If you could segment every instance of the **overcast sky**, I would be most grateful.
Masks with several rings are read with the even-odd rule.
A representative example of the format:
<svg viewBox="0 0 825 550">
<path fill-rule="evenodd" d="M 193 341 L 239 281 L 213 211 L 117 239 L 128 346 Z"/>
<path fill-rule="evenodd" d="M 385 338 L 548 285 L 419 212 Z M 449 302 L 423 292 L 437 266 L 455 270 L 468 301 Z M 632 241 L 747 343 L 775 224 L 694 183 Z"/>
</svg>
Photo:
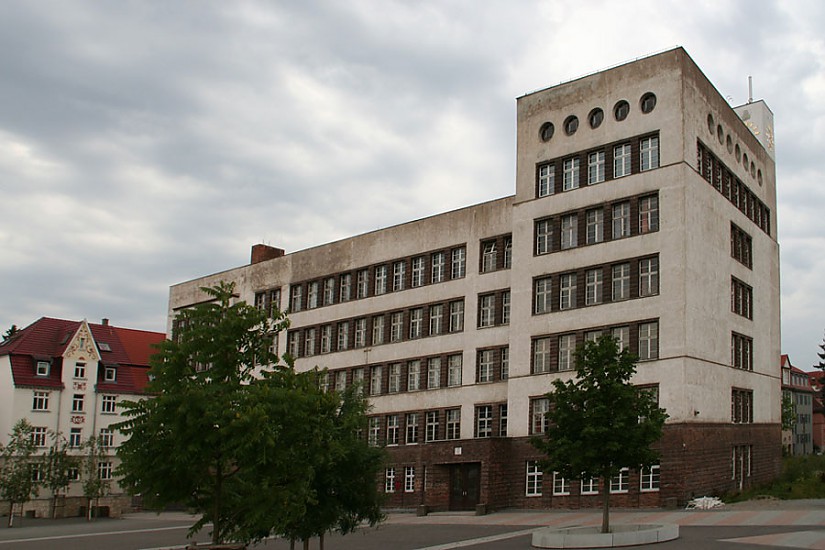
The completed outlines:
<svg viewBox="0 0 825 550">
<path fill-rule="evenodd" d="M 783 350 L 797 367 L 811 368 L 825 329 L 825 83 L 825 1 L 584 1 L 580 0 L 395 2 L 389 1 L 198 1 L 112 2 L 3 0 L 0 6 L 0 329 L 27 325 L 42 316 L 98 321 L 105 316 L 118 326 L 164 331 L 169 285 L 248 263 L 251 244 L 262 242 L 291 251 L 511 194 L 515 186 L 515 97 L 673 46 L 683 46 L 733 106 L 748 101 L 747 76 L 753 75 L 755 99 L 765 99 L 775 115 L 782 281 Z"/>
</svg>

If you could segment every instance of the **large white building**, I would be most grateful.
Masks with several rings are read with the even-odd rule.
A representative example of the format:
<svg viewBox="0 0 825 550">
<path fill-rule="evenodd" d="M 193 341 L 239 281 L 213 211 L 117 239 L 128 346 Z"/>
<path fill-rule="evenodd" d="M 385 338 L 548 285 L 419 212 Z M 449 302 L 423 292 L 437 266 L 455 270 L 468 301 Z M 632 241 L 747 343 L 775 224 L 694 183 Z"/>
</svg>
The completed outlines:
<svg viewBox="0 0 825 550">
<path fill-rule="evenodd" d="M 43 456 L 54 443 L 52 434 L 57 434 L 68 441 L 70 455 L 81 457 L 87 452 L 81 447 L 92 436 L 96 436 L 105 448 L 97 466 L 97 476 L 108 482 L 107 497 L 100 502 L 111 515 L 116 515 L 129 506 L 130 500 L 119 486 L 114 472 L 118 464 L 115 452 L 123 435 L 110 427 L 123 419 L 118 403 L 124 400 L 135 400 L 145 397 L 144 389 L 148 381 L 149 357 L 158 350 L 153 347 L 165 339 L 164 333 L 142 331 L 111 326 L 106 319 L 100 324 L 43 317 L 0 344 L 0 439 L 4 444 L 17 420 L 27 419 L 33 427 L 33 439 L 37 447 L 36 455 Z M 72 481 L 68 490 L 58 501 L 58 515 L 75 516 L 86 503 L 82 488 L 82 466 L 71 470 Z M 39 499 L 27 504 L 26 508 L 40 516 L 48 515 L 51 495 L 47 489 L 41 489 Z M 7 502 L 2 510 L 7 513 Z"/>
<path fill-rule="evenodd" d="M 289 254 L 260 244 L 253 247 L 251 264 L 173 286 L 170 293 L 169 327 L 178 311 L 207 299 L 198 288 L 222 281 L 234 281 L 241 300 L 290 311 L 291 327 L 276 343 L 295 357 L 297 369 L 328 367 L 330 389 L 361 381 L 372 399 L 369 440 L 388 447 L 390 459 L 382 483 L 390 506 L 468 509 L 476 507 L 573 507 L 597 505 L 606 490 L 619 505 L 677 505 L 694 496 L 724 493 L 777 475 L 780 457 L 780 370 L 779 259 L 776 232 L 776 194 L 772 113 L 761 100 L 732 109 L 682 48 L 678 48 L 527 95 L 517 99 L 517 171 L 515 195 Z M 659 466 L 639 472 L 632 465 L 608 486 L 567 480 L 539 470 L 529 438 L 545 429 L 546 394 L 554 379 L 574 376 L 572 354 L 577 345 L 607 331 L 640 356 L 634 383 L 648 387 L 668 413 Z"/>
</svg>

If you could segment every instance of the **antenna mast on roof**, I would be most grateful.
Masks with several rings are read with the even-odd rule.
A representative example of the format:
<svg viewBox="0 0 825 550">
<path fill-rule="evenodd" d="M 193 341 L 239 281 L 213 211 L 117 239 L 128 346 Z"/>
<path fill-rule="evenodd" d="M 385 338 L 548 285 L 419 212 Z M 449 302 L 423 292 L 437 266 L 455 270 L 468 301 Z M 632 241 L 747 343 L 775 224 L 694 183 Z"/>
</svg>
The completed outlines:
<svg viewBox="0 0 825 550">
<path fill-rule="evenodd" d="M 748 89 L 749 87 L 748 102 L 749 104 L 753 102 L 753 91 L 752 76 L 748 75 Z"/>
</svg>

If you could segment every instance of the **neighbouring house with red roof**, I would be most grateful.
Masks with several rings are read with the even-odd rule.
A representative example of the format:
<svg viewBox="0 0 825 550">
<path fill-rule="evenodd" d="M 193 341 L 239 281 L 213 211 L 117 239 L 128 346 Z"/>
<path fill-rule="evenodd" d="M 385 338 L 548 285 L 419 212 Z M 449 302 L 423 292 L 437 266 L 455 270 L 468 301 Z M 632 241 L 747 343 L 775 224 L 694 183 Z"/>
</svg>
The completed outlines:
<svg viewBox="0 0 825 550">
<path fill-rule="evenodd" d="M 782 441 L 785 454 L 790 455 L 799 455 L 812 454 L 814 450 L 814 421 L 813 417 L 815 392 L 811 382 L 811 374 L 793 366 L 787 354 L 781 355 L 782 385 L 783 396 L 789 397 L 792 403 L 796 417 L 796 422 L 791 430 L 783 430 Z"/>
<path fill-rule="evenodd" d="M 111 515 L 118 515 L 130 505 L 130 500 L 119 487 L 114 472 L 117 466 L 115 451 L 122 436 L 110 427 L 122 419 L 118 402 L 143 398 L 148 381 L 149 360 L 157 345 L 165 339 L 165 334 L 111 326 L 106 318 L 100 324 L 43 317 L 0 344 L 0 440 L 5 443 L 15 423 L 25 417 L 33 427 L 33 438 L 38 448 L 38 454 L 45 454 L 53 443 L 52 434 L 58 433 L 68 441 L 71 453 L 81 455 L 83 442 L 96 435 L 105 446 L 104 457 L 97 464 L 98 477 L 109 481 L 109 495 L 99 503 Z M 57 514 L 64 516 L 80 515 L 86 504 L 82 489 L 81 469 L 69 472 L 74 479 L 67 493 L 58 500 Z M 47 490 L 40 490 L 39 500 L 28 503 L 27 508 L 38 516 L 47 515 L 51 496 Z M 6 502 L 0 512 L 8 513 Z"/>
<path fill-rule="evenodd" d="M 825 448 L 825 402 L 823 402 L 823 386 L 825 386 L 825 373 L 817 369 L 809 373 L 812 387 L 814 391 L 813 398 L 813 444 L 815 453 L 822 453 Z"/>
</svg>

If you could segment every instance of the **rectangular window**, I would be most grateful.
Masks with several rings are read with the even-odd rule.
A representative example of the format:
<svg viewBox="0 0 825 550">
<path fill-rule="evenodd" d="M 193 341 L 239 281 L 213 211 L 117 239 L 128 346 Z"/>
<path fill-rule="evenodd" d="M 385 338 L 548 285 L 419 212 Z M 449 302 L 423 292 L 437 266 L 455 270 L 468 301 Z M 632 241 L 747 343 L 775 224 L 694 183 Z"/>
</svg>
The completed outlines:
<svg viewBox="0 0 825 550">
<path fill-rule="evenodd" d="M 612 266 L 612 301 L 619 301 L 628 299 L 630 296 L 630 263 L 623 263 Z"/>
<path fill-rule="evenodd" d="M 32 482 L 36 484 L 44 481 L 45 477 L 44 465 L 39 463 L 30 463 L 30 478 Z"/>
<path fill-rule="evenodd" d="M 733 388 L 731 394 L 731 421 L 734 423 L 753 423 L 753 391 L 751 390 Z"/>
<path fill-rule="evenodd" d="M 551 364 L 551 340 L 548 336 L 543 338 L 538 338 L 533 340 L 533 360 L 532 373 L 535 374 L 549 373 Z"/>
<path fill-rule="evenodd" d="M 588 154 L 588 184 L 594 184 L 602 182 L 605 180 L 605 151 L 597 151 Z"/>
<path fill-rule="evenodd" d="M 328 393 L 330 389 L 330 372 L 324 372 L 320 374 L 319 385 L 320 390 L 324 393 Z"/>
<path fill-rule="evenodd" d="M 631 236 L 630 219 L 630 202 L 623 202 L 612 206 L 612 238 L 617 239 Z"/>
<path fill-rule="evenodd" d="M 398 363 L 390 364 L 389 370 L 388 393 L 396 393 L 400 391 L 401 381 L 401 376 L 402 364 Z"/>
<path fill-rule="evenodd" d="M 629 349 L 630 333 L 628 326 L 623 326 L 619 327 L 616 327 L 611 330 L 612 337 L 616 340 L 617 344 L 619 350 Z"/>
<path fill-rule="evenodd" d="M 654 169 L 659 167 L 659 142 L 658 137 L 652 137 L 640 140 L 640 170 L 644 171 Z"/>
<path fill-rule="evenodd" d="M 610 478 L 610 493 L 627 493 L 629 490 L 629 468 L 622 468 L 617 475 Z"/>
<path fill-rule="evenodd" d="M 403 330 L 404 312 L 395 312 L 391 314 L 390 339 L 391 342 L 398 342 L 402 340 Z"/>
<path fill-rule="evenodd" d="M 416 391 L 420 389 L 421 381 L 421 364 L 420 360 L 413 360 L 408 362 L 407 375 L 407 391 Z"/>
<path fill-rule="evenodd" d="M 731 281 L 731 306 L 732 312 L 751 320 L 753 319 L 753 311 L 752 307 L 753 299 L 753 291 L 752 287 L 732 276 Z"/>
<path fill-rule="evenodd" d="M 376 266 L 374 272 L 374 295 L 380 295 L 385 294 L 387 290 L 387 265 Z"/>
<path fill-rule="evenodd" d="M 117 398 L 115 395 L 102 395 L 101 400 L 101 413 L 116 413 Z"/>
<path fill-rule="evenodd" d="M 101 448 L 108 449 L 114 447 L 114 434 L 112 430 L 107 428 L 101 428 L 99 434 L 99 439 Z"/>
<path fill-rule="evenodd" d="M 84 412 L 84 399 L 85 399 L 83 394 L 74 394 L 72 402 L 72 412 Z"/>
<path fill-rule="evenodd" d="M 386 445 L 397 445 L 399 441 L 399 422 L 398 415 L 388 415 L 386 418 Z"/>
<path fill-rule="evenodd" d="M 70 428 L 69 441 L 69 448 L 79 448 L 81 445 L 81 441 L 82 433 L 81 428 Z"/>
<path fill-rule="evenodd" d="M 539 468 L 538 461 L 527 461 L 526 466 L 526 496 L 542 496 L 542 472 Z"/>
<path fill-rule="evenodd" d="M 538 197 L 544 197 L 553 194 L 555 189 L 555 168 L 553 164 L 547 164 L 545 165 L 539 166 L 538 173 Z"/>
<path fill-rule="evenodd" d="M 385 485 L 384 487 L 385 493 L 395 493 L 395 479 L 396 475 L 394 467 L 388 467 L 385 471 Z"/>
<path fill-rule="evenodd" d="M 372 345 L 379 345 L 384 343 L 384 316 L 377 316 L 373 317 L 372 332 Z"/>
<path fill-rule="evenodd" d="M 603 211 L 600 207 L 599 209 L 586 210 L 586 240 L 587 244 L 593 244 L 602 242 L 604 238 L 603 227 Z"/>
<path fill-rule="evenodd" d="M 542 255 L 551 252 L 552 248 L 552 239 L 553 235 L 552 220 L 550 219 L 535 221 L 535 255 Z"/>
<path fill-rule="evenodd" d="M 357 387 L 357 391 L 359 395 L 363 394 L 365 385 L 365 368 L 357 368 L 353 370 L 353 384 Z"/>
<path fill-rule="evenodd" d="M 658 322 L 651 322 L 649 323 L 643 323 L 639 325 L 639 347 L 638 354 L 639 360 L 651 360 L 658 359 Z"/>
<path fill-rule="evenodd" d="M 513 244 L 511 235 L 504 238 L 504 254 L 503 269 L 510 269 L 512 265 L 512 246 Z"/>
<path fill-rule="evenodd" d="M 500 380 L 507 380 L 509 377 L 509 347 L 503 347 L 500 351 L 500 357 L 501 361 L 500 368 Z"/>
<path fill-rule="evenodd" d="M 659 292 L 659 282 L 658 257 L 639 260 L 639 297 L 657 295 Z"/>
<path fill-rule="evenodd" d="M 550 276 L 534 280 L 534 313 L 539 314 L 546 313 L 551 311 L 552 295 L 552 282 Z"/>
<path fill-rule="evenodd" d="M 563 477 L 557 472 L 553 471 L 553 496 L 565 496 L 570 494 L 570 482 Z"/>
<path fill-rule="evenodd" d="M 86 379 L 86 363 L 82 362 L 76 362 L 74 370 L 74 378 Z"/>
<path fill-rule="evenodd" d="M 731 367 L 752 371 L 753 369 L 753 342 L 752 338 L 733 332 L 731 342 Z"/>
<path fill-rule="evenodd" d="M 379 365 L 371 368 L 370 375 L 370 395 L 380 395 L 382 391 L 382 367 Z"/>
<path fill-rule="evenodd" d="M 368 418 L 368 444 L 373 447 L 378 446 L 380 437 L 380 418 L 376 416 Z"/>
<path fill-rule="evenodd" d="M 108 461 L 98 462 L 98 475 L 99 479 L 104 481 L 111 480 L 113 476 L 113 469 L 112 462 Z"/>
<path fill-rule="evenodd" d="M 335 391 L 339 392 L 343 392 L 346 390 L 347 374 L 345 370 L 340 370 L 335 372 Z"/>
<path fill-rule="evenodd" d="M 580 159 L 576 157 L 563 160 L 563 190 L 566 191 L 578 188 L 579 184 Z"/>
<path fill-rule="evenodd" d="M 423 324 L 423 315 L 424 313 L 423 308 L 415 308 L 410 310 L 409 338 L 412 339 L 420 338 L 422 336 Z"/>
<path fill-rule="evenodd" d="M 331 353 L 332 337 L 332 325 L 325 325 L 321 327 L 320 350 L 321 353 Z"/>
<path fill-rule="evenodd" d="M 427 411 L 425 418 L 425 441 L 429 442 L 438 440 L 439 420 L 439 415 L 438 411 Z"/>
<path fill-rule="evenodd" d="M 598 494 L 598 478 L 583 478 L 581 481 L 581 495 L 591 495 Z"/>
<path fill-rule="evenodd" d="M 629 175 L 631 172 L 631 147 L 629 143 L 615 146 L 614 149 L 613 177 L 617 178 Z"/>
<path fill-rule="evenodd" d="M 482 243 L 482 253 L 481 272 L 483 273 L 495 271 L 497 266 L 497 244 L 495 240 L 487 241 Z"/>
<path fill-rule="evenodd" d="M 511 290 L 506 290 L 501 293 L 502 307 L 502 319 L 501 321 L 503 325 L 507 325 L 510 321 L 511 309 Z"/>
<path fill-rule="evenodd" d="M 307 306 L 308 309 L 318 308 L 319 283 L 316 281 L 313 282 L 309 283 L 308 287 Z"/>
<path fill-rule="evenodd" d="M 463 246 L 452 250 L 451 255 L 451 279 L 457 279 L 465 277 L 466 273 L 466 250 Z"/>
<path fill-rule="evenodd" d="M 464 325 L 464 302 L 462 300 L 449 303 L 450 308 L 449 331 L 450 333 L 463 331 Z"/>
<path fill-rule="evenodd" d="M 487 438 L 492 437 L 493 433 L 492 427 L 493 417 L 493 409 L 491 405 L 476 406 L 476 432 L 475 437 L 480 438 Z"/>
<path fill-rule="evenodd" d="M 357 287 L 356 292 L 357 298 L 366 298 L 369 293 L 369 272 L 366 268 L 357 272 Z"/>
<path fill-rule="evenodd" d="M 104 381 L 109 382 L 116 382 L 116 371 L 117 373 L 116 367 L 108 366 L 104 366 Z"/>
<path fill-rule="evenodd" d="M 456 440 L 460 439 L 460 409 L 448 409 L 446 412 L 446 439 L 451 440 Z"/>
<path fill-rule="evenodd" d="M 567 249 L 572 248 L 578 245 L 577 235 L 578 219 L 576 214 L 570 214 L 561 217 L 561 249 Z"/>
<path fill-rule="evenodd" d="M 598 330 L 593 330 L 591 331 L 586 331 L 584 334 L 584 342 L 595 342 L 602 336 L 602 331 Z"/>
<path fill-rule="evenodd" d="M 415 468 L 412 466 L 405 466 L 404 481 L 404 493 L 411 493 L 415 491 Z"/>
<path fill-rule="evenodd" d="M 594 305 L 602 302 L 603 284 L 603 272 L 601 268 L 591 269 L 586 271 L 585 276 L 586 280 L 585 299 L 585 305 Z"/>
<path fill-rule="evenodd" d="M 734 224 L 731 224 L 731 256 L 738 261 L 750 269 L 752 268 L 752 237 Z"/>
<path fill-rule="evenodd" d="M 495 325 L 495 294 L 491 294 L 487 295 L 479 296 L 479 319 L 478 324 L 479 328 L 491 327 Z"/>
<path fill-rule="evenodd" d="M 343 351 L 348 349 L 349 339 L 349 322 L 346 321 L 338 323 L 337 330 L 337 351 Z"/>
<path fill-rule="evenodd" d="M 432 254 L 431 273 L 431 281 L 433 284 L 444 281 L 445 273 L 445 252 L 437 252 Z"/>
<path fill-rule="evenodd" d="M 508 432 L 508 404 L 499 404 L 499 437 L 506 437 Z"/>
<path fill-rule="evenodd" d="M 448 377 L 447 386 L 460 386 L 462 383 L 462 355 L 456 354 L 448 357 Z"/>
<path fill-rule="evenodd" d="M 355 319 L 354 344 L 355 348 L 361 348 L 366 346 L 367 338 L 366 340 L 367 330 L 367 319 L 365 318 Z"/>
<path fill-rule="evenodd" d="M 647 492 L 658 491 L 660 487 L 660 465 L 653 465 L 648 468 L 642 468 L 640 474 L 640 490 L 643 492 Z"/>
<path fill-rule="evenodd" d="M 560 293 L 559 308 L 562 310 L 576 308 L 577 280 L 577 276 L 574 272 L 570 274 L 563 274 L 560 278 Z"/>
<path fill-rule="evenodd" d="M 329 277 L 324 280 L 323 285 L 323 305 L 327 306 L 334 304 L 335 300 L 335 281 L 334 277 Z"/>
<path fill-rule="evenodd" d="M 36 376 L 45 377 L 49 375 L 50 369 L 50 363 L 47 361 L 37 361 L 36 366 Z"/>
<path fill-rule="evenodd" d="M 436 389 L 440 387 L 441 375 L 441 357 L 434 357 L 427 360 L 427 389 Z"/>
<path fill-rule="evenodd" d="M 339 302 L 346 302 L 350 300 L 352 296 L 351 290 L 352 288 L 352 275 L 348 273 L 340 276 L 339 291 Z"/>
<path fill-rule="evenodd" d="M 575 351 L 576 341 L 576 334 L 560 335 L 559 338 L 559 347 L 558 370 L 561 371 L 565 371 L 572 370 L 574 366 L 573 356 Z"/>
<path fill-rule="evenodd" d="M 405 286 L 406 270 L 406 263 L 403 261 L 398 261 L 393 264 L 393 291 L 397 291 L 404 290 Z"/>
<path fill-rule="evenodd" d="M 33 391 L 33 399 L 32 410 L 37 411 L 49 411 L 49 397 L 50 393 L 46 391 Z"/>
<path fill-rule="evenodd" d="M 442 333 L 443 329 L 443 305 L 441 304 L 430 305 L 429 314 L 429 336 L 438 335 Z"/>
<path fill-rule="evenodd" d="M 418 287 L 423 286 L 424 282 L 425 259 L 423 256 L 419 256 L 412 259 L 411 282 L 411 287 Z"/>
<path fill-rule="evenodd" d="M 316 343 L 316 328 L 307 328 L 304 333 L 304 356 L 308 357 L 315 355 Z"/>
<path fill-rule="evenodd" d="M 419 416 L 418 413 L 408 413 L 406 416 L 406 420 L 405 424 L 406 428 L 406 435 L 405 440 L 406 444 L 418 444 L 418 420 Z"/>
<path fill-rule="evenodd" d="M 531 417 L 530 434 L 540 434 L 545 432 L 548 425 L 548 421 L 546 417 L 547 412 L 549 412 L 549 399 L 545 397 L 541 398 L 532 399 L 530 403 L 531 411 Z"/>
<path fill-rule="evenodd" d="M 47 437 L 47 427 L 31 427 L 31 441 L 34 446 L 39 448 L 46 447 Z"/>
<path fill-rule="evenodd" d="M 494 350 L 488 349 L 486 350 L 479 350 L 477 360 L 478 360 L 477 371 L 477 382 L 480 383 L 492 382 L 494 380 L 495 354 Z"/>
<path fill-rule="evenodd" d="M 658 231 L 659 225 L 659 213 L 658 196 L 654 196 L 644 197 L 639 200 L 639 233 L 641 234 Z"/>
</svg>

